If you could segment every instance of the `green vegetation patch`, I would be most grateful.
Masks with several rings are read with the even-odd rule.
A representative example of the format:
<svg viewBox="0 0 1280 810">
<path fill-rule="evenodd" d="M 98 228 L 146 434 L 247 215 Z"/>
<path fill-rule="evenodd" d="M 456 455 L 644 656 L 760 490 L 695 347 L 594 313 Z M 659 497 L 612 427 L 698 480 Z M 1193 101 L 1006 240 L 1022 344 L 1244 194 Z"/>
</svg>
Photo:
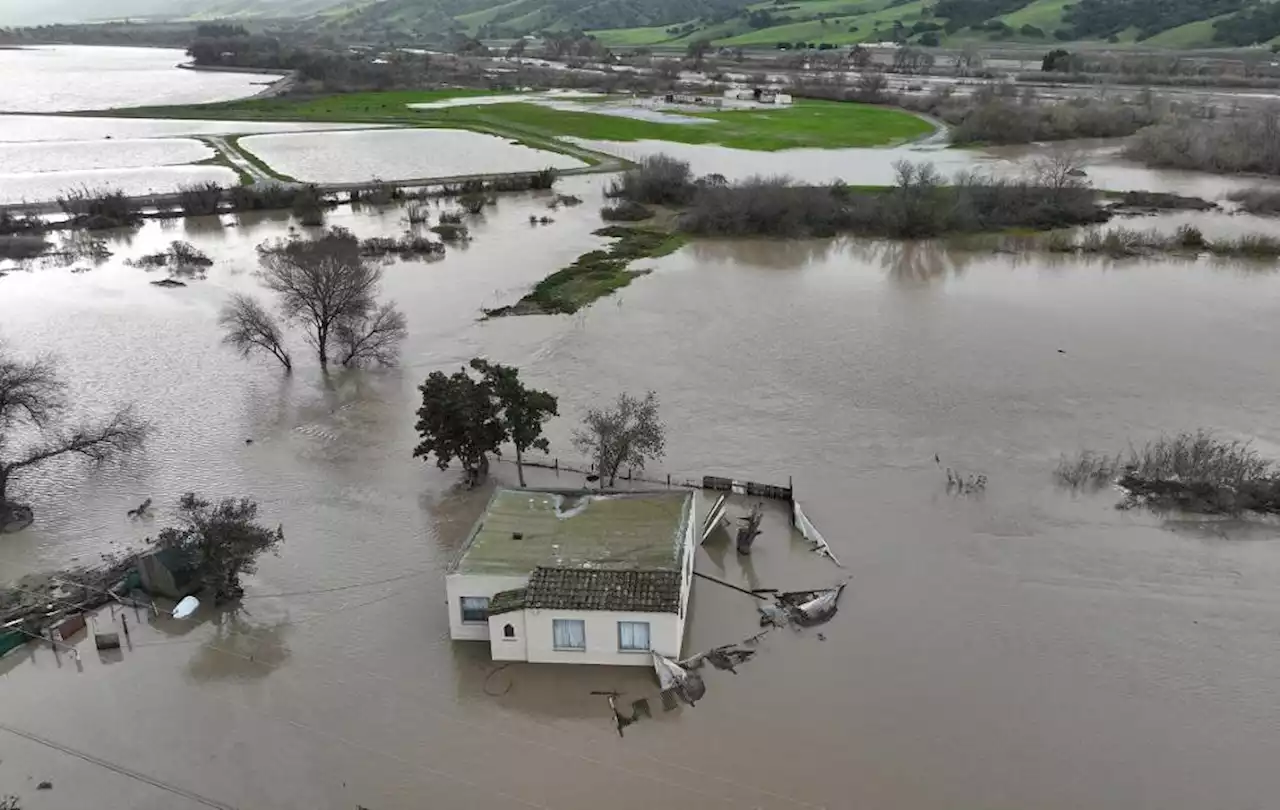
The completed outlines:
<svg viewBox="0 0 1280 810">
<path fill-rule="evenodd" d="M 447 90 L 359 93 L 295 100 L 285 98 L 252 100 L 212 105 L 140 108 L 125 111 L 129 116 L 255 120 L 290 120 L 400 124 L 409 126 L 458 128 L 503 135 L 535 147 L 556 149 L 552 139 L 566 137 L 613 141 L 657 140 L 693 144 L 715 144 L 747 150 L 772 151 L 794 148 L 839 148 L 885 146 L 929 135 L 934 127 L 919 117 L 903 111 L 857 103 L 802 99 L 787 108 L 681 113 L 688 117 L 706 120 L 705 124 L 672 124 L 583 111 L 558 109 L 522 102 L 415 110 L 405 105 L 464 95 L 494 95 L 491 91 Z"/>
<path fill-rule="evenodd" d="M 619 239 L 607 250 L 595 250 L 582 255 L 572 264 L 545 278 L 515 305 L 484 311 L 488 317 L 545 314 L 572 314 L 593 302 L 630 284 L 633 279 L 651 271 L 629 269 L 630 263 L 638 259 L 666 256 L 680 248 L 686 242 L 682 236 L 652 229 L 616 226 L 599 229 L 594 234 Z"/>
<path fill-rule="evenodd" d="M 439 111 L 441 120 L 478 120 L 494 125 L 510 125 L 557 137 L 570 136 L 594 140 L 617 141 L 659 140 L 691 144 L 714 144 L 747 150 L 772 151 L 795 148 L 838 148 L 884 146 L 922 137 L 934 131 L 931 124 L 913 115 L 896 110 L 852 103 L 810 100 L 799 100 L 789 109 L 684 113 L 690 117 L 706 119 L 708 124 L 677 124 L 639 120 L 619 116 L 563 110 L 522 103 L 490 105 L 480 112 L 456 108 Z"/>
</svg>

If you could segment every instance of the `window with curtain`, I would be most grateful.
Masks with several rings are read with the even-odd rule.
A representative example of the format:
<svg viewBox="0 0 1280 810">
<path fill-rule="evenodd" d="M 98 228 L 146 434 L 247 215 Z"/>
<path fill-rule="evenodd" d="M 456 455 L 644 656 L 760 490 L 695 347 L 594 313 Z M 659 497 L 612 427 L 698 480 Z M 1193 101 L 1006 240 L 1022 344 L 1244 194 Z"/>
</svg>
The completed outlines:
<svg viewBox="0 0 1280 810">
<path fill-rule="evenodd" d="M 648 622 L 618 621 L 618 650 L 623 651 L 641 651 L 646 652 L 650 650 L 650 626 Z"/>
<path fill-rule="evenodd" d="M 585 650 L 585 620 L 567 619 L 553 619 L 553 647 L 558 650 Z"/>
<path fill-rule="evenodd" d="M 461 618 L 464 623 L 484 623 L 488 621 L 488 614 L 490 601 L 488 597 L 471 597 L 465 596 L 460 598 L 461 606 Z"/>
</svg>

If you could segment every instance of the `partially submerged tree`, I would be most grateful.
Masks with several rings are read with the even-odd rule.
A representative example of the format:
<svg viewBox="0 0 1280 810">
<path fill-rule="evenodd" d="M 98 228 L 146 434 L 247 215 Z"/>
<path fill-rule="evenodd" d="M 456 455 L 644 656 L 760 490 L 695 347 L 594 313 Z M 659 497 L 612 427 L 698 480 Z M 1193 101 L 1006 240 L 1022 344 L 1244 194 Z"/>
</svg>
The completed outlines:
<svg viewBox="0 0 1280 810">
<path fill-rule="evenodd" d="M 373 364 L 393 367 L 398 362 L 400 345 L 408 333 L 406 318 L 391 301 L 380 305 L 375 309 L 361 317 L 343 319 L 338 322 L 334 335 L 339 351 L 339 361 L 344 366 L 352 367 Z"/>
<path fill-rule="evenodd" d="M 0 344 L 0 531 L 24 529 L 34 519 L 30 507 L 9 500 L 9 487 L 20 474 L 63 457 L 76 457 L 98 463 L 109 461 L 142 445 L 148 429 L 146 424 L 135 416 L 130 406 L 123 407 L 102 418 L 86 418 L 68 423 L 69 404 L 66 397 L 66 383 L 61 379 L 55 362 L 48 356 L 26 361 L 13 356 Z"/>
<path fill-rule="evenodd" d="M 606 481 L 610 487 L 614 484 L 619 471 L 624 464 L 634 469 L 643 469 L 646 461 L 660 459 L 665 453 L 665 429 L 658 412 L 658 397 L 650 390 L 642 400 L 625 393 L 620 394 L 614 406 L 606 409 L 589 408 L 581 428 L 573 434 L 574 446 L 593 460 L 603 486 Z"/>
<path fill-rule="evenodd" d="M 475 358 L 470 362 L 471 367 L 482 374 L 499 406 L 502 424 L 508 439 L 514 444 L 519 484 L 525 486 L 523 471 L 523 453 L 530 449 L 538 449 L 544 452 L 549 452 L 549 442 L 542 434 L 542 426 L 550 417 L 558 415 L 558 402 L 556 397 L 545 391 L 526 387 L 519 379 L 519 370 L 515 367 L 492 363 L 482 358 Z"/>
<path fill-rule="evenodd" d="M 165 529 L 150 542 L 157 548 L 179 550 L 186 556 L 204 585 L 211 590 L 218 604 L 238 598 L 244 593 L 240 583 L 241 575 L 255 573 L 258 558 L 264 553 L 276 552 L 284 539 L 282 527 L 271 529 L 257 523 L 258 505 L 249 499 L 227 498 L 215 503 L 190 492 L 180 498 L 178 510 L 179 526 Z"/>
<path fill-rule="evenodd" d="M 246 358 L 254 351 L 265 351 L 279 360 L 288 372 L 292 369 L 291 357 L 284 344 L 283 334 L 274 316 L 254 298 L 237 292 L 229 300 L 220 313 L 219 324 L 225 331 L 223 342 L 233 348 Z"/>
<path fill-rule="evenodd" d="M 488 474 L 490 454 L 501 455 L 501 445 L 507 438 L 501 412 L 491 384 L 485 379 L 476 380 L 463 368 L 448 377 L 440 371 L 432 372 L 419 389 L 422 394 L 422 406 L 418 409 L 416 428 L 422 440 L 412 454 L 425 460 L 434 454 L 438 468 L 445 470 L 455 458 L 463 466 L 469 486 L 474 486 Z"/>
<path fill-rule="evenodd" d="M 391 365 L 397 360 L 399 343 L 406 333 L 405 320 L 392 303 L 379 304 L 377 300 L 382 276 L 381 268 L 361 257 L 359 242 L 348 230 L 333 228 L 316 239 L 294 238 L 259 247 L 265 285 L 279 295 L 281 311 L 286 319 L 303 327 L 310 343 L 316 348 L 321 365 L 327 367 L 334 345 L 339 347 L 339 360 L 346 366 L 371 362 Z"/>
</svg>

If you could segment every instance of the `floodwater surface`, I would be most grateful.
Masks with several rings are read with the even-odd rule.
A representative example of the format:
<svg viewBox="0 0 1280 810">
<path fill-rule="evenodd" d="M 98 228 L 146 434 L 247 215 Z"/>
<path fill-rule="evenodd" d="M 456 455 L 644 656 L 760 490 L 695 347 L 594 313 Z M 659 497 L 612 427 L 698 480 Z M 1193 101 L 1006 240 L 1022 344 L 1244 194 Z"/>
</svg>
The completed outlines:
<svg viewBox="0 0 1280 810">
<path fill-rule="evenodd" d="M 0 174 L 0 203 L 44 202 L 53 200 L 69 191 L 81 189 L 100 190 L 119 190 L 130 196 L 170 193 L 188 185 L 212 182 L 226 187 L 235 185 L 239 180 L 234 170 L 221 166 L 182 166 L 152 166 L 128 168 Z"/>
<path fill-rule="evenodd" d="M 362 182 L 372 179 L 403 180 L 524 171 L 536 171 L 546 168 L 562 169 L 582 167 L 582 162 L 562 154 L 530 148 L 501 137 L 460 130 L 436 129 L 404 129 L 341 132 L 258 135 L 241 139 L 240 144 L 279 172 L 302 181 L 323 183 Z"/>
<path fill-rule="evenodd" d="M 224 121 L 189 119 L 158 119 L 0 114 L 0 142 L 39 142 L 181 137 L 199 135 L 249 134 L 271 132 L 301 132 L 376 128 L 378 125 L 310 122 L 244 121 Z"/>
<path fill-rule="evenodd" d="M 148 450 L 125 467 L 39 470 L 18 483 L 36 506 L 37 523 L 0 546 L 3 578 L 135 546 L 170 518 L 131 522 L 124 513 L 148 496 L 168 506 L 184 491 L 255 498 L 287 535 L 280 557 L 264 559 L 238 616 L 203 611 L 192 624 L 129 615 L 133 647 L 104 659 L 81 641 L 82 666 L 45 648 L 24 650 L 0 662 L 0 787 L 36 807 L 35 781 L 51 779 L 59 807 L 87 807 L 104 794 L 131 808 L 505 808 L 650 810 L 654 807 L 893 810 L 1271 807 L 1280 788 L 1280 659 L 1273 632 L 1280 615 L 1280 550 L 1273 528 L 1116 511 L 1112 493 L 1074 497 L 1054 489 L 1050 473 L 1059 456 L 1086 447 L 1113 450 L 1171 431 L 1207 426 L 1280 456 L 1280 366 L 1272 339 L 1280 308 L 1280 276 L 1271 265 L 972 254 L 930 243 L 699 241 L 647 266 L 656 271 L 573 317 L 476 318 L 606 240 L 593 236 L 603 179 L 579 177 L 560 185 L 588 202 L 534 228 L 527 219 L 546 212 L 546 195 L 505 196 L 473 225 L 474 241 L 437 262 L 388 264 L 384 291 L 406 311 L 411 334 L 398 370 L 321 373 L 296 335 L 293 375 L 262 358 L 243 361 L 219 344 L 217 310 L 233 290 L 264 295 L 253 274 L 256 243 L 285 233 L 288 218 L 152 223 L 113 244 L 117 256 L 89 272 L 37 268 L 0 278 L 0 331 L 13 350 L 58 354 L 77 402 L 91 410 L 132 399 L 156 428 Z M 698 553 L 698 570 L 755 587 L 801 588 L 851 578 L 838 617 L 818 632 L 772 632 L 737 674 L 707 671 L 708 695 L 694 707 L 633 724 L 620 739 L 600 689 L 655 699 L 654 677 L 643 669 L 491 664 L 485 644 L 448 642 L 442 573 L 489 494 L 458 490 L 457 474 L 411 458 L 416 387 L 431 370 L 451 370 L 477 355 L 519 366 L 528 382 L 559 395 L 561 416 L 547 424 L 554 456 L 570 460 L 574 420 L 622 391 L 658 391 L 668 426 L 668 457 L 654 475 L 729 474 L 794 486 L 845 567 L 843 572 L 789 541 L 775 510 L 747 559 L 717 540 Z M 685 653 L 740 640 L 758 630 L 752 598 L 698 580 Z M 123 260 L 184 238 L 216 259 L 205 281 L 166 291 Z M 404 212 L 339 209 L 330 219 L 362 236 L 400 233 Z M 947 495 L 942 467 L 989 476 L 983 496 Z M 50 744 L 104 760 L 114 771 L 49 748 Z M 546 473 L 534 480 L 572 486 L 582 479 Z"/>
<path fill-rule="evenodd" d="M 63 141 L 43 143 L 0 143 L 0 171 L 31 173 L 147 167 L 194 163 L 207 159 L 215 154 L 209 146 L 193 139 L 170 139 L 153 138 L 146 139 L 79 141 Z"/>
<path fill-rule="evenodd" d="M 1246 176 L 1225 176 L 1199 172 L 1149 169 L 1120 157 L 1121 146 L 1114 141 L 1088 141 L 974 149 L 949 148 L 943 132 L 915 144 L 891 148 L 797 149 L 768 153 L 717 146 L 656 141 L 612 142 L 576 138 L 570 139 L 586 147 L 633 160 L 662 153 L 689 162 L 695 174 L 720 174 L 730 181 L 785 175 L 800 183 L 827 184 L 837 179 L 857 185 L 889 185 L 895 182 L 896 162 L 931 163 L 948 179 L 960 172 L 976 171 L 1006 176 L 1022 176 L 1032 169 L 1035 160 L 1069 149 L 1080 157 L 1087 172 L 1087 180 L 1096 188 L 1114 191 L 1144 190 L 1186 195 L 1216 200 L 1237 189 L 1276 185 L 1275 179 Z"/>
<path fill-rule="evenodd" d="M 178 65 L 190 61 L 185 52 L 176 49 L 80 46 L 59 45 L 0 50 L 0 111 L 48 112 L 156 105 L 195 104 L 229 100 L 254 94 L 281 77 L 275 75 L 181 70 Z"/>
</svg>

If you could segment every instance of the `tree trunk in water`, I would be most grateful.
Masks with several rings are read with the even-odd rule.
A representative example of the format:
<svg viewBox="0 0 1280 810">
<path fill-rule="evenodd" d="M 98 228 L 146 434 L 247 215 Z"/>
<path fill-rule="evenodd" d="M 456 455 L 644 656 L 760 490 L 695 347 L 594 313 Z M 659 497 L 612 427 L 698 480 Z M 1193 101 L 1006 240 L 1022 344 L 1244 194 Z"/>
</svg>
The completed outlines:
<svg viewBox="0 0 1280 810">
<path fill-rule="evenodd" d="M 34 518 L 33 511 L 29 506 L 11 502 L 7 498 L 7 485 L 10 471 L 6 469 L 0 472 L 0 533 L 17 532 L 29 527 L 32 523 Z"/>
<path fill-rule="evenodd" d="M 520 447 L 517 444 L 516 449 L 516 459 L 518 475 L 518 480 L 520 488 L 525 488 L 526 484 L 523 472 L 522 455 Z"/>
</svg>

